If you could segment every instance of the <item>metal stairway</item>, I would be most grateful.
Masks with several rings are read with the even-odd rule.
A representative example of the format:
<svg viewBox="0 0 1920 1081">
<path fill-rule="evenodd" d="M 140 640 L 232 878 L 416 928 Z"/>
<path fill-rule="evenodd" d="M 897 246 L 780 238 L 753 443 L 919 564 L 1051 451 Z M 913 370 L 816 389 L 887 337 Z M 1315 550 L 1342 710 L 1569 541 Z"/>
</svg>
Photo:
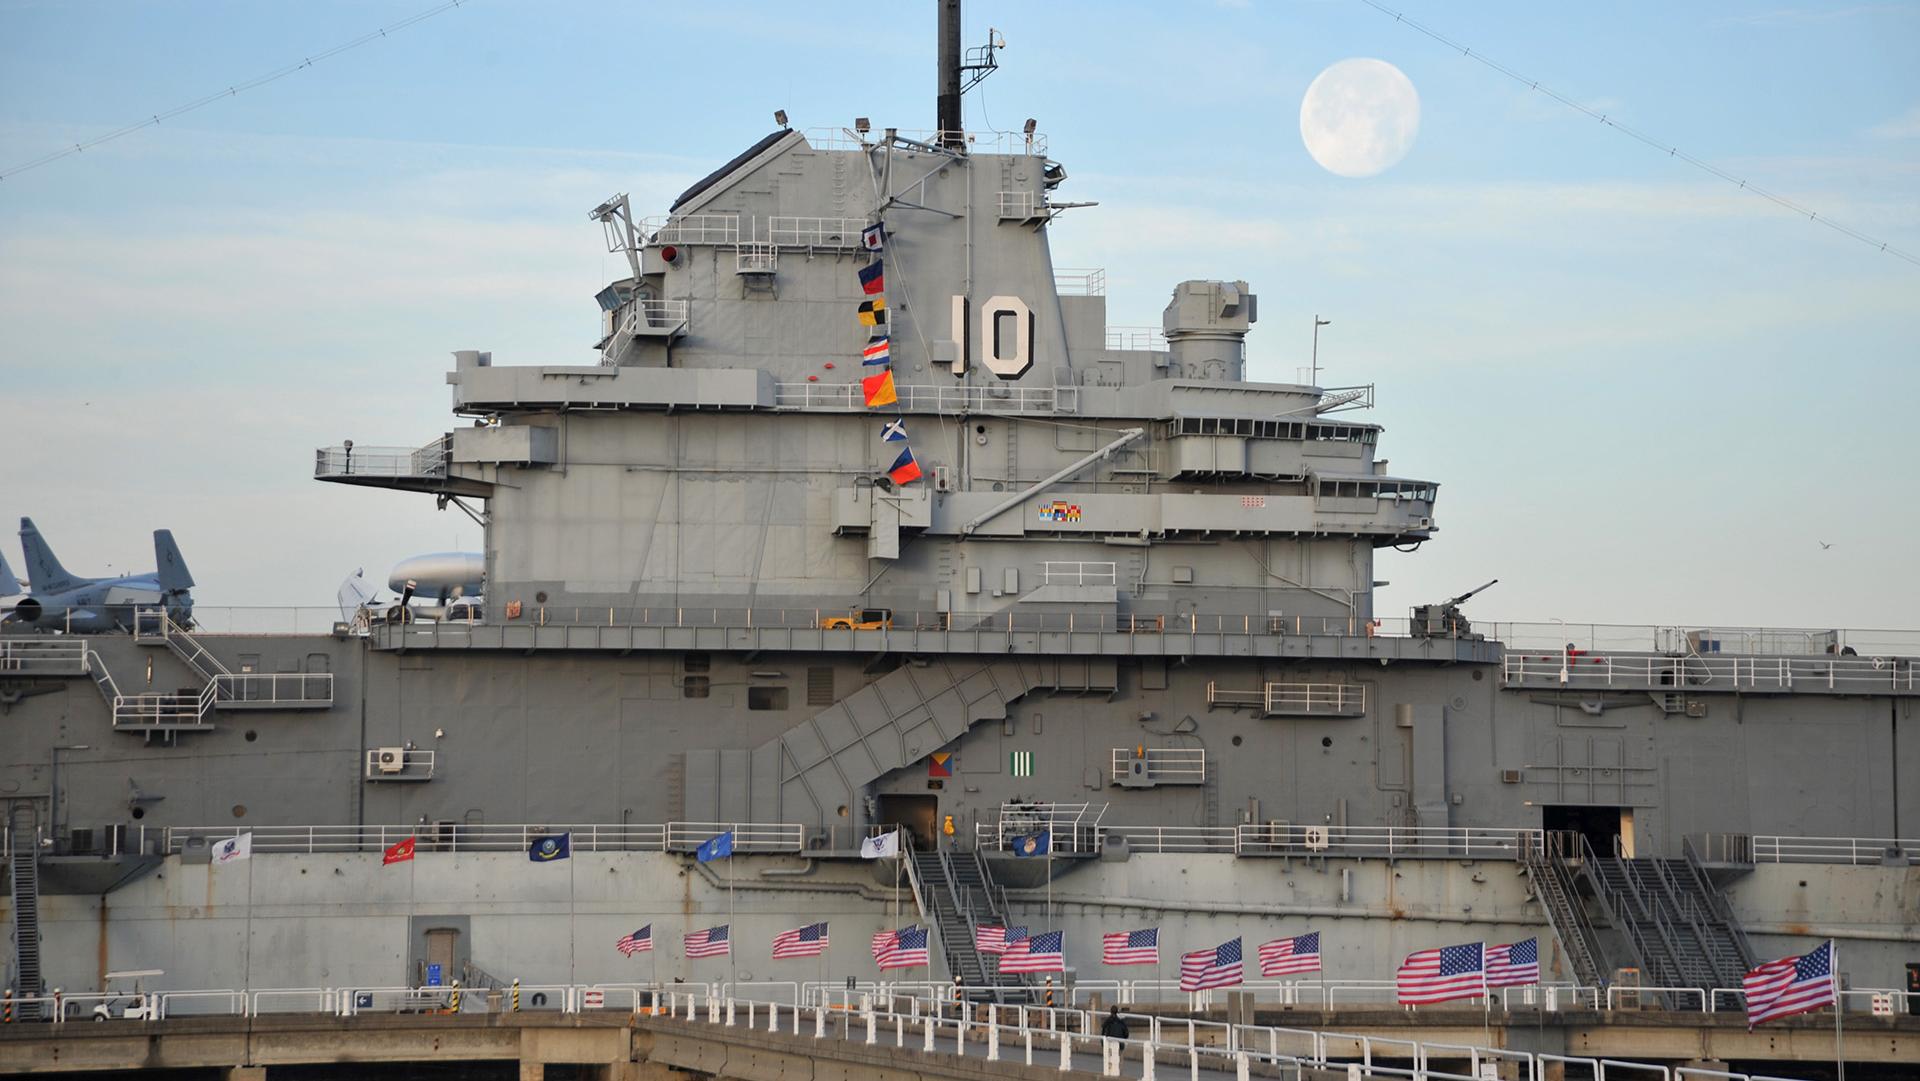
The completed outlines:
<svg viewBox="0 0 1920 1081">
<path fill-rule="evenodd" d="M 38 920 L 38 892 L 37 862 L 39 850 L 37 825 L 32 807 L 16 804 L 9 814 L 9 835 L 11 843 L 9 874 L 13 918 L 14 992 L 16 996 L 37 996 L 42 992 L 41 935 Z M 40 1004 L 22 1002 L 19 1013 L 23 1020 L 38 1020 L 40 1015 Z"/>
<path fill-rule="evenodd" d="M 1000 907 L 994 903 L 994 889 L 977 854 L 937 850 L 911 852 L 917 873 L 927 888 L 926 902 L 930 920 L 937 926 L 950 971 L 963 982 L 969 1001 L 1013 1003 L 1030 1001 L 1030 995 L 1026 990 L 998 987 L 1002 982 L 995 955 L 981 953 L 976 947 L 976 930 L 981 924 L 1005 926 Z"/>
<path fill-rule="evenodd" d="M 1609 975 L 1597 932 L 1578 892 L 1575 874 L 1565 861 L 1571 834 L 1546 832 L 1537 846 L 1530 838 L 1523 846 L 1521 856 L 1523 867 L 1561 947 L 1572 968 L 1576 984 L 1598 987 L 1604 984 Z"/>
</svg>

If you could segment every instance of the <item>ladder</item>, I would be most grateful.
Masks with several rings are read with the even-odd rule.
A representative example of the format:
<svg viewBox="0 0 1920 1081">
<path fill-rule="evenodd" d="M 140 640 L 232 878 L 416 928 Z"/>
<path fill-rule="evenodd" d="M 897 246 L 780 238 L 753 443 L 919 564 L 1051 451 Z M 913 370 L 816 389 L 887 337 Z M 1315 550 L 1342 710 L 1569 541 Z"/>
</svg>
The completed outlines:
<svg viewBox="0 0 1920 1081">
<path fill-rule="evenodd" d="M 42 993 L 41 938 L 38 916 L 37 860 L 39 849 L 39 835 L 33 809 L 30 805 L 16 804 L 9 813 L 8 823 L 12 845 L 9 862 L 13 925 L 14 965 L 14 991 L 17 998 L 37 996 Z M 20 1009 L 21 1020 L 38 1020 L 42 1012 L 38 1002 L 21 1002 Z"/>
</svg>

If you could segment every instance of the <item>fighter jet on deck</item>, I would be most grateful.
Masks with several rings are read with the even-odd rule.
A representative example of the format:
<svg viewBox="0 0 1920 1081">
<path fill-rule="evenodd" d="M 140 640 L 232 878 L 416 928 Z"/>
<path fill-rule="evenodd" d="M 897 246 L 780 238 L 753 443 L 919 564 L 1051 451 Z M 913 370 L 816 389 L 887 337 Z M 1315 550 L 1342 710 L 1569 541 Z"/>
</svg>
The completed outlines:
<svg viewBox="0 0 1920 1081">
<path fill-rule="evenodd" d="M 26 597 L 17 601 L 0 622 L 28 625 L 38 629 L 79 634 L 98 634 L 133 628 L 136 610 L 162 608 L 178 623 L 189 623 L 192 607 L 190 588 L 195 585 L 169 529 L 153 532 L 157 570 L 134 575 L 88 578 L 72 575 L 60 563 L 29 517 L 21 519 L 20 536 L 31 588 Z M 0 588 L 12 578 L 0 564 Z"/>
</svg>

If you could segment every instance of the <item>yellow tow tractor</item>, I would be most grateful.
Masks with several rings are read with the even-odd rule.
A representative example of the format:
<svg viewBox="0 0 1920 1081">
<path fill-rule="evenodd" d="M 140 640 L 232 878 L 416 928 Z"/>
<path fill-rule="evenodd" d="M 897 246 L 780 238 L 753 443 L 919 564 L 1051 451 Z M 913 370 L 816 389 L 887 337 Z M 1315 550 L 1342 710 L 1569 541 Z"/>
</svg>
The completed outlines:
<svg viewBox="0 0 1920 1081">
<path fill-rule="evenodd" d="M 893 623 L 891 609 L 877 608 L 855 610 L 846 615 L 835 615 L 823 617 L 819 625 L 824 629 L 871 630 L 891 630 Z"/>
</svg>

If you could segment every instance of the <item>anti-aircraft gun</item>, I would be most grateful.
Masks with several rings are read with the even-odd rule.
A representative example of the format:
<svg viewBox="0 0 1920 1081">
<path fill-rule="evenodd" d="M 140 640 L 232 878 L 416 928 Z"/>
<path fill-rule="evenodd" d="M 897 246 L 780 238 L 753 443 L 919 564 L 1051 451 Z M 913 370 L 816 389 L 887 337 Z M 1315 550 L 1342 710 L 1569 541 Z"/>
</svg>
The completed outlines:
<svg viewBox="0 0 1920 1081">
<path fill-rule="evenodd" d="M 1476 588 L 1437 604 L 1415 606 L 1412 610 L 1411 635 L 1417 637 L 1469 639 L 1482 639 L 1484 635 L 1473 632 L 1471 623 L 1463 615 L 1460 608 L 1466 601 L 1497 583 L 1497 578 Z"/>
</svg>

